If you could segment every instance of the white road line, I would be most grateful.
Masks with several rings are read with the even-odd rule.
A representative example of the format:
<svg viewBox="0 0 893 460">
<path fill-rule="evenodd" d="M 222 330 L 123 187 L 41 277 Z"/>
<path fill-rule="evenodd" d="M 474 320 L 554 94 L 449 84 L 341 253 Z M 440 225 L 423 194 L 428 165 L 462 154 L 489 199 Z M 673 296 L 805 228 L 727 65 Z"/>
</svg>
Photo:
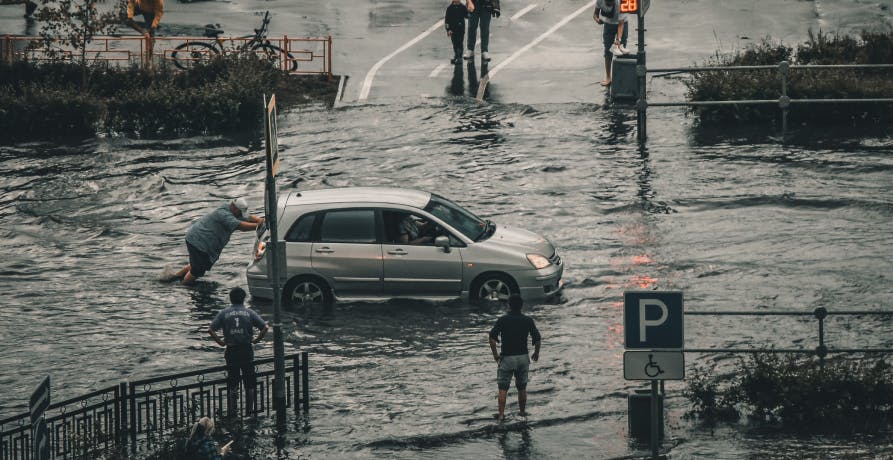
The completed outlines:
<svg viewBox="0 0 893 460">
<path fill-rule="evenodd" d="M 432 71 L 429 75 L 430 78 L 435 78 L 443 69 L 447 67 L 447 64 L 443 63 L 441 63 L 433 70 Z"/>
<path fill-rule="evenodd" d="M 476 99 L 483 100 L 487 84 L 502 68 L 506 66 L 522 54 L 538 44 L 550 35 L 587 10 L 594 8 L 596 1 L 593 0 L 571 14 L 567 16 L 548 30 L 501 62 L 487 73 L 488 74 L 480 81 Z"/>
<path fill-rule="evenodd" d="M 398 54 L 407 49 L 427 36 L 436 30 L 443 27 L 443 21 L 441 18 L 427 30 L 414 38 L 399 48 L 376 63 L 367 74 L 363 83 L 358 100 L 363 101 L 367 99 L 372 86 L 372 82 L 377 72 L 383 64 Z"/>
<path fill-rule="evenodd" d="M 531 4 L 518 12 L 511 17 L 510 20 L 513 21 L 517 20 L 519 18 L 537 6 L 536 4 Z"/>
</svg>

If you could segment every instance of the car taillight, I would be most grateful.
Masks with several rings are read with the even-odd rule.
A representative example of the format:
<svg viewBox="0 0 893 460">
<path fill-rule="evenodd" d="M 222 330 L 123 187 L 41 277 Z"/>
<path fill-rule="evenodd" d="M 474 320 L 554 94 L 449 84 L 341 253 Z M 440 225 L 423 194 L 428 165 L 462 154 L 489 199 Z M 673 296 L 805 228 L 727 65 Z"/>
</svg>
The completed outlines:
<svg viewBox="0 0 893 460">
<path fill-rule="evenodd" d="M 258 243 L 254 256 L 255 261 L 258 261 L 263 258 L 266 249 L 267 243 L 267 242 L 262 241 Z"/>
</svg>

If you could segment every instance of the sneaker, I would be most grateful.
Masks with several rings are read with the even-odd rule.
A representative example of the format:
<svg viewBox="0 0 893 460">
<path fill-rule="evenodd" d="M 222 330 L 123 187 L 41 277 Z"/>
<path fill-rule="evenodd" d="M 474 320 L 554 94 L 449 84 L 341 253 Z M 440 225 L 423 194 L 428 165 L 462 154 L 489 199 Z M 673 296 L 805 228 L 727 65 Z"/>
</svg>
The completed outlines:
<svg viewBox="0 0 893 460">
<path fill-rule="evenodd" d="M 464 59 L 468 60 L 472 59 L 472 58 L 474 54 L 473 50 L 465 50 L 464 55 L 463 54 Z"/>
<path fill-rule="evenodd" d="M 624 54 L 619 44 L 614 43 L 611 47 L 609 51 L 615 56 L 621 56 Z"/>
<path fill-rule="evenodd" d="M 624 45 L 622 45 L 621 44 L 620 49 L 624 55 L 627 55 L 634 54 L 634 51 Z"/>
<path fill-rule="evenodd" d="M 482 52 L 481 55 L 482 61 L 490 61 L 491 59 L 488 52 Z"/>
<path fill-rule="evenodd" d="M 26 18 L 30 18 L 38 7 L 37 3 L 32 1 L 28 1 L 26 4 L 26 9 L 25 16 Z"/>
</svg>

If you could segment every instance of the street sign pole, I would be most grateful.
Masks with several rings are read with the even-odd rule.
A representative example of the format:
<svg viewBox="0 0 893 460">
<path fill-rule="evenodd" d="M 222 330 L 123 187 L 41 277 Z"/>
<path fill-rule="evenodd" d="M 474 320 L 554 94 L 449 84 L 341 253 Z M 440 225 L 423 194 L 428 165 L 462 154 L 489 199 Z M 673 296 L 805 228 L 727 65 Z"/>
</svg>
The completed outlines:
<svg viewBox="0 0 893 460">
<path fill-rule="evenodd" d="M 640 7 L 637 12 L 638 42 L 637 65 L 638 91 L 639 99 L 637 102 L 637 138 L 640 143 L 644 143 L 647 138 L 647 121 L 646 112 L 647 108 L 646 85 L 646 67 L 645 36 L 645 31 L 644 8 Z"/>
<path fill-rule="evenodd" d="M 285 374 L 284 369 L 284 348 L 282 331 L 279 262 L 277 214 L 277 201 L 275 177 L 279 167 L 275 95 L 271 95 L 268 102 L 264 96 L 265 113 L 264 117 L 266 148 L 266 182 L 265 217 L 270 233 L 270 240 L 266 251 L 267 255 L 268 271 L 273 292 L 273 303 L 274 307 L 273 326 L 274 350 L 274 373 L 273 404 L 276 411 L 277 427 L 284 430 L 286 423 L 286 399 L 284 385 Z"/>
<path fill-rule="evenodd" d="M 652 457 L 654 460 L 658 459 L 659 438 L 659 417 L 660 419 L 658 403 L 658 380 L 651 380 L 651 406 L 650 410 L 651 416 L 650 442 Z"/>
</svg>

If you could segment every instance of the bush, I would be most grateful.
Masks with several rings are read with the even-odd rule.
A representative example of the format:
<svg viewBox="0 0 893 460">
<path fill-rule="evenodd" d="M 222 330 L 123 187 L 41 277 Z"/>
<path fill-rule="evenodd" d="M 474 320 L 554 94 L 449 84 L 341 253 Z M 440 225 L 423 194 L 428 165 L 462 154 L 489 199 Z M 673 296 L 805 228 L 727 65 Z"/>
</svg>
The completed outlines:
<svg viewBox="0 0 893 460">
<path fill-rule="evenodd" d="M 711 375 L 712 369 L 698 368 L 690 378 L 684 394 L 693 404 L 692 415 L 711 420 L 723 420 L 734 419 L 743 411 L 752 418 L 770 422 L 786 430 L 810 432 L 876 432 L 891 426 L 893 411 L 893 372 L 886 361 L 839 359 L 827 361 L 822 365 L 817 359 L 786 356 L 768 352 L 753 355 L 746 359 L 741 359 L 731 377 Z"/>
<path fill-rule="evenodd" d="M 147 137 L 221 133 L 235 133 L 257 131 L 262 125 L 263 102 L 261 96 L 281 90 L 291 95 L 300 94 L 308 96 L 287 98 L 285 102 L 330 101 L 329 93 L 334 93 L 335 87 L 327 83 L 322 91 L 317 77 L 286 77 L 268 63 L 250 55 L 247 60 L 244 56 L 220 58 L 185 72 L 163 66 L 153 72 L 137 69 L 117 68 L 99 65 L 88 68 L 85 88 L 81 66 L 68 63 L 52 63 L 40 65 L 22 62 L 0 65 L 0 134 L 0 142 L 40 139 L 77 138 L 91 137 L 102 131 L 137 135 Z"/>
<path fill-rule="evenodd" d="M 804 65 L 835 64 L 893 64 L 893 33 L 877 33 L 863 32 L 860 37 L 848 35 L 829 35 L 821 33 L 811 34 L 808 41 L 793 48 L 767 41 L 730 55 L 717 55 L 705 62 L 705 66 L 731 66 L 776 65 L 783 61 Z M 787 94 L 791 99 L 886 98 L 893 97 L 893 81 L 888 70 L 824 69 L 820 70 L 790 70 L 787 82 Z M 777 70 L 695 72 L 687 83 L 689 99 L 699 101 L 765 99 L 777 100 L 781 95 L 781 76 Z M 792 105 L 789 114 L 790 123 L 830 123 L 839 125 L 842 121 L 853 125 L 889 123 L 893 118 L 893 103 L 860 103 Z M 733 122 L 764 120 L 780 120 L 781 112 L 777 104 L 763 105 L 715 106 L 691 108 L 702 124 L 717 124 Z"/>
</svg>

